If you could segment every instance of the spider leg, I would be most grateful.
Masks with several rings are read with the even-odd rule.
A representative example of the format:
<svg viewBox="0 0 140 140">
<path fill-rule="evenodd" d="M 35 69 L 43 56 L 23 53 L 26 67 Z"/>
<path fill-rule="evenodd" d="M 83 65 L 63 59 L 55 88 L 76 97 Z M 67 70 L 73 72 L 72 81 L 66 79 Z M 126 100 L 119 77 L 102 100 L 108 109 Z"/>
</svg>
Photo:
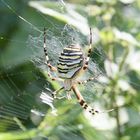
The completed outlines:
<svg viewBox="0 0 140 140">
<path fill-rule="evenodd" d="M 57 68 L 53 66 L 50 64 L 47 50 L 46 43 L 46 28 L 44 28 L 44 45 L 43 43 L 44 53 L 46 58 L 46 62 L 45 63 L 47 64 L 51 71 L 57 71 Z"/>
<path fill-rule="evenodd" d="M 49 61 L 48 52 L 47 54 L 46 40 L 46 30 L 44 27 L 44 45 L 43 43 L 44 52 L 46 59 L 45 64 L 49 67 L 50 71 L 55 72 L 57 71 L 57 68 L 51 65 Z M 60 78 L 56 78 L 52 76 L 50 72 L 48 70 L 48 75 L 52 81 L 56 81 L 54 80 L 60 81 L 61 79 Z"/>
<path fill-rule="evenodd" d="M 85 84 L 90 81 L 94 80 L 100 75 L 96 75 L 98 76 L 91 77 L 86 80 L 81 81 L 77 81 L 77 84 L 81 85 L 79 84 Z"/>
<path fill-rule="evenodd" d="M 47 71 L 48 75 L 49 78 L 53 81 L 63 81 L 61 78 L 55 77 L 52 76 L 49 71 Z"/>
<path fill-rule="evenodd" d="M 86 70 L 88 66 L 90 56 L 92 48 L 92 35 L 91 26 L 90 28 L 90 33 L 89 46 L 87 57 L 85 61 L 85 65 L 83 66 L 83 70 Z"/>
<path fill-rule="evenodd" d="M 90 81 L 94 80 L 96 77 L 90 77 L 89 79 L 81 81 L 77 81 L 77 82 L 80 86 L 80 84 L 85 84 Z"/>
<path fill-rule="evenodd" d="M 65 98 L 65 96 L 59 97 L 56 96 L 60 91 L 64 89 L 64 87 L 62 87 L 57 90 L 53 92 L 52 93 L 53 98 L 56 99 L 60 99 Z"/>
<path fill-rule="evenodd" d="M 66 96 L 68 100 L 71 100 L 72 99 L 70 91 L 68 91 L 67 94 L 67 96 Z"/>
<path fill-rule="evenodd" d="M 56 93 L 57 95 L 62 89 L 63 91 L 64 87 L 61 87 L 61 88 L 53 92 L 49 89 L 47 87 L 47 90 L 51 93 L 52 97 L 48 96 L 50 95 L 44 92 L 41 93 L 40 97 L 42 101 L 43 102 L 47 104 L 52 103 L 54 99 L 61 99 L 65 97 L 56 97 Z"/>
<path fill-rule="evenodd" d="M 100 112 L 96 110 L 89 106 L 85 101 L 83 97 L 80 92 L 76 86 L 77 85 L 73 85 L 72 88 L 72 89 L 76 96 L 79 102 L 79 103 L 82 107 L 83 108 L 93 115 L 97 114 Z"/>
</svg>

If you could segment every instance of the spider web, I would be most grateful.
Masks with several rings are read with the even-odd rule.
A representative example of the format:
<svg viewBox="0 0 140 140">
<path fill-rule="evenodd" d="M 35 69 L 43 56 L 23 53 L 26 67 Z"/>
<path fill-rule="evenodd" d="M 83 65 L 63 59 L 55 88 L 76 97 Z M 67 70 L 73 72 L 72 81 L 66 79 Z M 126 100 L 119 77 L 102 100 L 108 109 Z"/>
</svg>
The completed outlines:
<svg viewBox="0 0 140 140">
<path fill-rule="evenodd" d="M 60 28 L 60 27 L 54 29 L 56 32 L 56 29 L 57 29 L 59 33 L 58 35 L 54 34 L 52 27 L 50 31 L 49 29 L 45 32 L 47 32 L 46 39 L 47 51 L 49 58 L 50 62 L 53 66 L 57 66 L 57 62 L 59 57 L 59 55 L 65 46 L 68 46 L 73 43 L 79 43 L 84 51 L 85 53 L 85 57 L 87 54 L 87 52 L 86 52 L 89 46 L 89 38 L 87 38 L 84 36 L 77 30 L 71 26 L 70 25 L 66 25 L 62 28 Z M 43 40 L 43 32 L 39 37 L 35 37 L 29 36 L 28 43 L 28 44 L 32 51 L 32 55 L 31 58 L 32 62 L 40 69 L 46 73 L 46 71 L 48 71 L 55 77 L 57 77 L 57 73 L 51 73 L 48 68 L 45 64 L 45 57 L 42 44 Z M 104 75 L 102 70 L 100 70 L 99 66 L 98 66 L 96 61 L 94 62 L 91 60 L 90 59 L 88 69 L 85 74 L 83 74 L 80 78 L 80 80 L 86 80 L 91 77 L 96 77 L 96 78 L 102 75 Z M 94 82 L 88 82 L 86 88 L 90 91 L 92 86 L 95 86 L 95 84 L 97 81 L 95 78 Z M 97 50 L 95 50 L 96 55 L 97 55 L 101 56 L 102 61 L 105 56 L 101 50 L 99 49 Z M 89 99 L 92 97 L 88 96 Z"/>
<path fill-rule="evenodd" d="M 7 124 L 9 130 L 10 129 L 12 130 L 20 128 L 14 118 L 20 119 L 23 124 L 27 124 L 28 120 L 32 119 L 32 113 L 37 115 L 42 116 L 47 112 L 41 109 L 42 104 L 39 98 L 42 91 L 49 94 L 49 90 L 45 89 L 52 86 L 46 79 L 46 75 L 43 75 L 42 72 L 46 73 L 48 68 L 45 64 L 45 58 L 43 50 L 43 31 L 35 27 L 29 29 L 33 33 L 36 29 L 40 32 L 39 36 L 34 37 L 33 35 L 29 35 L 27 41 L 22 41 L 11 39 L 10 38 L 10 42 L 18 43 L 19 45 L 24 44 L 24 50 L 26 50 L 28 54 L 28 58 L 22 58 L 20 63 L 16 58 L 14 62 L 10 61 L 3 55 L 0 56 L 1 62 L 1 66 L 2 68 L 0 72 L 0 87 L 1 91 L 0 98 L 0 111 L 1 125 L 0 130 L 3 131 L 6 127 Z M 70 45 L 72 43 L 78 43 L 82 46 L 85 51 L 88 47 L 88 39 L 72 26 L 66 25 L 62 27 L 55 25 L 54 28 L 47 29 L 47 43 L 48 55 L 52 64 L 55 66 L 58 60 L 58 56 L 62 50 L 64 46 Z M 96 64 L 91 61 L 89 69 L 90 70 L 83 79 L 83 80 L 87 78 L 86 76 L 96 75 L 98 72 Z M 19 80 L 19 76 L 21 80 L 17 83 L 17 79 Z M 88 83 L 89 87 L 93 84 Z M 38 81 L 40 82 L 40 85 L 37 85 Z M 27 19 L 24 19 L 25 24 Z M 26 99 L 26 104 L 23 103 Z M 89 95 L 87 99 L 90 99 Z M 30 25 L 32 24 L 28 21 Z M 53 29 L 55 31 L 55 35 L 54 33 Z M 26 85 L 29 87 L 24 87 Z M 40 28 L 43 30 L 43 27 Z M 9 40 L 6 37 L 5 39 Z M 26 67 L 30 66 L 30 68 Z M 42 106 L 46 106 L 45 104 Z M 22 86 L 21 86 L 23 84 L 23 88 Z"/>
<path fill-rule="evenodd" d="M 47 88 L 53 89 L 52 84 L 47 81 L 47 76 L 46 72 L 48 68 L 45 64 L 45 58 L 43 50 L 43 27 L 37 27 L 25 19 L 24 20 L 24 24 L 29 23 L 31 28 L 28 27 L 27 31 L 29 30 L 34 35 L 30 35 L 27 33 L 28 39 L 25 41 L 13 40 L 15 39 L 9 40 L 19 44 L 19 47 L 23 43 L 25 47 L 23 48 L 29 53 L 28 58 L 22 58 L 22 63 L 17 61 L 13 63 L 8 62 L 2 54 L 0 57 L 1 61 L 0 80 L 0 116 L 1 120 L 0 125 L 0 129 L 2 132 L 6 128 L 6 124 L 10 130 L 18 129 L 19 127 L 18 123 L 16 122 L 14 118 L 20 119 L 22 123 L 26 125 L 31 118 L 33 122 L 32 113 L 36 114 L 40 121 L 42 116 L 46 113 L 45 109 L 49 110 L 49 107 L 41 103 L 39 97 L 42 91 L 49 94 L 51 92 Z M 48 28 L 47 31 L 46 41 L 48 53 L 51 62 L 55 67 L 57 62 L 58 57 L 64 46 L 70 45 L 72 43 L 79 43 L 82 47 L 85 53 L 88 48 L 89 43 L 89 39 L 80 32 L 73 27 L 67 24 L 62 27 L 58 26 L 53 23 L 53 28 Z M 92 81 L 83 86 L 79 86 L 85 99 L 89 102 L 93 102 L 93 98 L 94 99 L 101 96 L 104 85 L 98 82 L 98 78 L 103 75 L 105 75 L 104 70 L 103 71 L 97 61 L 90 60 L 89 67 L 85 74 L 81 76 L 81 80 L 85 80 L 88 77 L 94 76 L 94 77 L 98 76 L 97 80 Z M 105 59 L 104 53 L 98 45 L 94 50 L 94 54 L 101 58 L 101 61 Z M 21 77 L 21 81 L 17 81 L 18 77 Z M 46 21 L 47 18 L 41 17 Z M 37 30 L 38 36 L 35 35 Z M 25 99 L 27 104 L 24 104 Z M 17 11 L 15 15 L 18 15 Z M 24 66 L 22 65 L 24 61 Z M 26 85 L 28 87 L 23 87 Z M 44 107 L 42 110 L 42 106 Z M 30 66 L 30 68 L 27 67 Z M 40 83 L 40 85 L 37 84 Z M 94 36 L 93 39 L 94 41 Z M 56 76 L 58 75 L 53 75 Z"/>
</svg>

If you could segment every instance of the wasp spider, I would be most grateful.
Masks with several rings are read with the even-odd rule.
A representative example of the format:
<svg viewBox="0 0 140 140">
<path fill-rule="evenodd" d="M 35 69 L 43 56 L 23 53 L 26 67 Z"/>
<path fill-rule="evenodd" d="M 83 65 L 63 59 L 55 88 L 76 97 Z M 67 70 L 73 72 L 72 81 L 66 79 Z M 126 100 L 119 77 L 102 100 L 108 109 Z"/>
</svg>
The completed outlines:
<svg viewBox="0 0 140 140">
<path fill-rule="evenodd" d="M 77 87 L 76 84 L 81 84 L 85 83 L 94 79 L 93 77 L 88 79 L 84 81 L 77 81 L 77 78 L 81 72 L 83 72 L 87 69 L 90 55 L 91 54 L 92 36 L 92 32 L 90 27 L 90 32 L 89 47 L 87 56 L 85 56 L 80 45 L 78 44 L 72 44 L 69 46 L 64 47 L 64 48 L 60 55 L 59 54 L 59 59 L 57 63 L 57 67 L 52 66 L 50 63 L 49 58 L 47 53 L 46 42 L 46 29 L 44 29 L 44 43 L 43 48 L 44 46 L 44 51 L 46 58 L 46 63 L 52 72 L 57 72 L 58 74 L 58 78 L 53 77 L 49 72 L 48 75 L 52 80 L 63 80 L 64 84 L 64 86 L 57 90 L 53 92 L 53 97 L 57 99 L 56 94 L 58 94 L 61 90 L 65 89 L 68 93 L 71 89 L 74 92 L 78 100 L 80 105 L 86 110 L 93 115 L 98 113 L 98 111 L 89 106 L 85 101 L 83 97 Z M 46 102 L 44 101 L 47 100 L 43 92 L 40 97 L 42 100 L 42 102 Z M 68 94 L 69 95 L 68 97 L 70 98 L 70 95 Z"/>
</svg>

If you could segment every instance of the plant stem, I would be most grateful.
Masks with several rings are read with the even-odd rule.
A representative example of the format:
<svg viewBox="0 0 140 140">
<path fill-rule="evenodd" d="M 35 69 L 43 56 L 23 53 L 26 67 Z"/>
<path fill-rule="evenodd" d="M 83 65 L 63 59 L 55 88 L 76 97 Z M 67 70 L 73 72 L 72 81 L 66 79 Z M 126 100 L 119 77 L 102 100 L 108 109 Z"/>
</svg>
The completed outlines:
<svg viewBox="0 0 140 140">
<path fill-rule="evenodd" d="M 111 93 L 112 96 L 111 97 L 113 104 L 113 108 L 115 108 L 114 112 L 115 110 L 115 117 L 114 115 L 116 122 L 117 136 L 117 140 L 119 140 L 122 135 L 121 132 L 120 120 L 119 115 L 120 117 L 119 112 L 120 107 L 117 105 L 117 98 L 116 100 L 117 94 L 115 91 L 116 87 L 116 82 L 113 82 Z"/>
<path fill-rule="evenodd" d="M 118 139 L 122 136 L 120 128 L 120 124 L 119 113 L 119 108 L 117 106 L 116 111 L 116 119 L 117 129 L 117 133 Z"/>
</svg>

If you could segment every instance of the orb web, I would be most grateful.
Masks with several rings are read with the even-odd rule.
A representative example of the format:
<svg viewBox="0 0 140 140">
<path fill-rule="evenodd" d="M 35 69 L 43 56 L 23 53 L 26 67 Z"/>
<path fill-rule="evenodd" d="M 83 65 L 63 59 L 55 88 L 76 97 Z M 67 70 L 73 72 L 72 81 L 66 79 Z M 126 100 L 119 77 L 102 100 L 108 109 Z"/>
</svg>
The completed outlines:
<svg viewBox="0 0 140 140">
<path fill-rule="evenodd" d="M 16 117 L 20 119 L 24 118 L 25 120 L 29 118 L 31 112 L 35 114 L 45 114 L 45 112 L 36 112 L 40 109 L 33 107 L 37 105 L 33 105 L 35 101 L 40 99 L 35 99 L 36 97 L 39 98 L 39 95 L 42 91 L 50 95 L 49 91 L 46 90 L 46 86 L 48 88 L 51 84 L 47 82 L 47 81 L 46 77 L 40 74 L 37 74 L 35 70 L 36 69 L 40 70 L 45 73 L 48 69 L 48 68 L 45 63 L 45 56 L 43 50 L 43 30 L 42 32 L 39 36 L 35 37 L 31 35 L 30 34 L 26 43 L 25 41 L 26 49 L 27 49 L 31 52 L 29 57 L 28 60 L 32 62 L 35 66 L 30 69 L 21 70 L 14 74 L 11 70 L 17 66 L 10 66 L 5 63 L 3 58 L 3 67 L 7 69 L 5 74 L 6 76 L 1 77 L 4 84 L 5 85 L 1 84 L 1 88 L 8 89 L 4 94 L 2 93 L 1 99 L 3 99 L 2 103 L 3 102 L 9 100 L 8 105 L 7 103 L 4 107 L 3 106 L 1 111 L 5 113 L 5 118 L 7 118 Z M 52 31 L 56 29 L 47 29 L 46 41 L 47 43 L 46 44 L 50 61 L 55 67 L 57 62 L 59 55 L 63 49 L 63 47 L 70 45 L 72 43 L 79 43 L 84 51 L 86 56 L 86 51 L 88 48 L 88 39 L 85 39 L 85 36 L 82 36 L 75 28 L 68 25 L 66 25 L 62 28 L 57 26 L 57 35 Z M 96 64 L 90 60 L 89 67 L 85 75 L 81 76 L 81 80 L 86 80 L 88 76 L 89 77 L 91 76 L 95 76 L 101 72 Z M 31 75 L 33 76 L 35 81 L 29 80 L 27 80 L 29 86 L 30 87 L 26 89 L 23 88 L 25 87 L 21 87 L 15 82 L 16 78 L 20 76 L 22 78 L 27 76 Z M 87 92 L 83 92 L 83 95 L 87 100 L 92 101 L 92 97 L 91 97 L 93 93 L 91 95 L 86 93 Z M 34 91 L 31 91 L 34 86 L 39 87 L 37 95 L 32 94 L 30 93 Z M 87 83 L 87 86 L 88 85 L 86 89 L 91 91 L 91 84 L 92 86 L 96 83 L 92 82 Z M 39 81 L 43 82 L 42 83 L 42 88 L 35 84 Z M 29 104 L 24 105 L 24 100 L 29 99 L 30 98 L 29 103 Z M 12 94 L 8 95 L 8 91 L 12 91 Z M 22 109 L 16 107 L 17 105 L 22 107 Z M 12 121 L 17 126 L 14 120 L 10 120 L 11 123 Z M 22 88 L 25 89 L 22 91 Z M 31 99 L 32 101 L 31 103 L 30 101 Z M 74 95 L 73 98 L 75 98 Z M 9 81 L 6 80 L 8 79 Z"/>
<path fill-rule="evenodd" d="M 31 113 L 41 116 L 45 116 L 44 115 L 47 111 L 42 110 L 41 106 L 42 104 L 39 99 L 39 97 L 42 91 L 50 95 L 50 91 L 46 89 L 51 87 L 51 83 L 48 82 L 45 74 L 41 72 L 45 72 L 49 69 L 45 64 L 45 58 L 43 50 L 43 27 L 39 28 L 35 26 L 30 22 L 18 15 L 17 11 L 16 13 L 17 16 L 26 23 L 30 25 L 29 29 L 33 35 L 29 35 L 27 41 L 21 41 L 12 39 L 9 41 L 14 42 L 20 46 L 22 42 L 24 45 L 24 49 L 29 53 L 26 58 L 24 58 L 20 61 L 8 62 L 2 54 L 1 59 L 1 65 L 2 69 L 0 72 L 0 80 L 1 78 L 0 85 L 0 113 L 1 123 L 0 127 L 1 131 L 8 128 L 10 130 L 19 129 L 19 124 L 15 121 L 15 117 L 19 119 L 23 125 L 27 123 L 30 118 L 31 120 Z M 59 54 L 60 54 L 64 47 L 69 45 L 73 43 L 79 43 L 84 51 L 85 53 L 87 49 L 89 44 L 88 39 L 79 31 L 74 27 L 67 24 L 64 26 L 59 27 L 53 23 L 53 28 L 47 28 L 46 42 L 48 53 L 49 58 L 51 63 L 55 66 L 57 62 Z M 97 65 L 91 61 L 89 69 L 89 73 L 87 70 L 85 78 L 84 76 L 80 77 L 84 80 L 89 76 L 95 76 L 99 71 Z M 91 91 L 90 85 L 93 85 L 90 81 L 88 88 Z M 91 99 L 88 94 L 84 94 L 84 97 L 87 97 Z M 36 31 L 39 32 L 39 36 L 35 35 Z M 37 83 L 41 83 L 38 86 Z M 27 66 L 21 66 L 26 65 L 27 62 Z M 30 66 L 30 68 L 27 67 Z M 25 103 L 26 100 L 26 105 Z"/>
<path fill-rule="evenodd" d="M 47 29 L 46 34 L 46 43 L 47 51 L 49 58 L 50 62 L 53 66 L 57 66 L 57 63 L 59 55 L 65 46 L 67 46 L 74 43 L 74 44 L 79 43 L 81 46 L 86 57 L 89 44 L 89 37 L 90 36 L 86 37 L 73 27 L 69 25 L 66 24 L 63 28 L 59 27 L 55 28 L 56 29 L 50 28 L 52 29 Z M 83 86 L 83 88 L 81 88 L 83 92 L 83 96 L 90 102 L 92 102 L 93 96 L 95 96 L 95 93 L 104 88 L 104 87 L 105 86 L 98 82 L 98 78 L 103 75 L 104 75 L 104 71 L 100 69 L 100 68 L 97 62 L 92 60 L 92 57 L 89 62 L 89 66 L 87 70 L 84 74 L 79 77 L 79 80 L 83 80 L 82 81 L 86 80 L 91 77 L 95 77 L 95 79 L 94 80 L 89 82 L 84 85 Z M 28 43 L 28 47 L 32 50 L 32 54 L 31 59 L 34 64 L 38 67 L 46 74 L 48 70 L 54 77 L 57 77 L 57 73 L 51 73 L 45 63 L 45 57 L 43 49 L 43 40 L 44 38 L 43 33 L 38 37 L 29 36 Z M 101 49 L 100 50 L 98 46 L 98 49 L 93 49 L 93 51 L 99 57 L 103 60 L 105 57 Z M 94 48 L 95 43 L 94 45 L 93 43 L 93 48 Z M 58 33 L 56 35 L 55 32 L 56 32 Z M 86 87 L 86 91 L 85 89 L 84 86 Z M 54 33 L 53 31 L 54 29 L 55 31 Z M 93 93 L 93 89 L 95 90 Z"/>
</svg>

